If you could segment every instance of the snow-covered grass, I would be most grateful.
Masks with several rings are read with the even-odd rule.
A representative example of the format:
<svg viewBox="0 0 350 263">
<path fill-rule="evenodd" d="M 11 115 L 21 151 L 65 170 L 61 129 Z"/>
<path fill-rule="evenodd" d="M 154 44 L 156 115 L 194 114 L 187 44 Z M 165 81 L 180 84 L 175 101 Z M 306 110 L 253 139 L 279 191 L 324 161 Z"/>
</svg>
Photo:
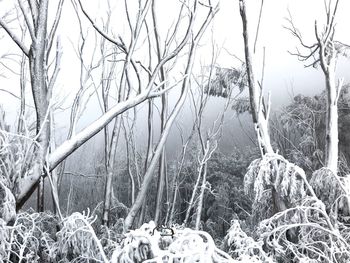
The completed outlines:
<svg viewBox="0 0 350 263">
<path fill-rule="evenodd" d="M 110 235 L 107 230 L 102 228 L 95 230 L 94 222 L 96 218 L 87 213 L 74 213 L 60 221 L 52 213 L 25 212 L 18 214 L 13 226 L 8 226 L 3 223 L 0 229 L 0 255 L 4 262 L 37 262 L 41 259 L 45 262 L 84 262 L 88 260 L 95 262 L 119 262 L 123 263 L 130 262 L 235 262 L 228 254 L 217 247 L 209 234 L 203 231 L 196 231 L 189 229 L 173 228 L 173 236 L 164 236 L 157 229 L 153 222 L 147 223 L 140 228 L 124 234 L 122 238 L 116 238 Z"/>
</svg>

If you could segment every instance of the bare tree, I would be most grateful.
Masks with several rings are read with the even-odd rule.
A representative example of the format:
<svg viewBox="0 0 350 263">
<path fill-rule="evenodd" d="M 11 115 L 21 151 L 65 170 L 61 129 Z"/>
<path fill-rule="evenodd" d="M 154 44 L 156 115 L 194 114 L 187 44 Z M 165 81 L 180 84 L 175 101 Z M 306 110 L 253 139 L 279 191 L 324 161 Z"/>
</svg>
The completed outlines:
<svg viewBox="0 0 350 263">
<path fill-rule="evenodd" d="M 38 181 L 41 177 L 46 158 L 48 145 L 49 133 L 49 129 L 46 121 L 48 114 L 49 104 L 47 97 L 51 96 L 53 85 L 53 81 L 47 85 L 46 81 L 47 69 L 45 62 L 53 40 L 58 24 L 60 12 L 57 12 L 57 18 L 52 26 L 52 30 L 47 33 L 47 17 L 48 1 L 42 1 L 39 6 L 30 0 L 28 4 L 31 12 L 24 12 L 25 17 L 30 13 L 34 20 L 34 26 L 30 19 L 27 20 L 33 41 L 29 50 L 10 29 L 6 23 L 1 19 L 0 25 L 5 29 L 8 34 L 22 51 L 30 59 L 31 79 L 38 119 L 38 129 L 37 140 L 41 145 L 37 151 L 35 161 L 28 173 L 19 180 L 19 184 L 14 192 L 19 207 L 28 199 Z M 182 33 L 179 30 L 175 29 L 171 36 L 170 47 L 163 55 L 151 72 L 141 64 L 141 69 L 150 77 L 146 85 L 141 86 L 141 80 L 137 81 L 137 88 L 131 85 L 135 84 L 128 81 L 128 74 L 125 74 L 124 81 L 128 88 L 125 99 L 118 102 L 99 118 L 64 142 L 55 149 L 49 156 L 47 165 L 52 170 L 78 148 L 100 131 L 112 120 L 118 115 L 148 99 L 160 96 L 175 86 L 175 84 L 169 84 L 167 89 L 161 89 L 163 83 L 157 83 L 157 79 L 161 68 L 179 54 L 190 40 L 193 25 L 195 20 L 192 13 L 189 20 L 189 24 L 184 36 L 179 41 L 175 36 Z M 133 70 L 136 75 L 139 70 L 132 56 L 135 50 L 136 44 L 131 43 L 128 48 L 122 39 L 115 39 L 106 33 L 93 21 L 85 10 L 80 6 L 84 14 L 96 31 L 109 42 L 117 47 L 126 58 L 122 60 L 127 71 Z M 134 33 L 138 36 L 144 24 L 145 18 L 152 1 L 147 1 L 141 7 Z M 179 23 L 188 6 L 183 2 L 179 19 Z M 49 40 L 46 46 L 43 41 L 48 37 Z M 52 80 L 54 80 L 57 74 L 53 74 Z"/>
<path fill-rule="evenodd" d="M 27 195 L 32 188 L 39 180 L 41 187 L 39 188 L 38 209 L 43 210 L 42 196 L 43 194 L 41 177 L 45 163 L 46 157 L 48 153 L 50 133 L 49 117 L 51 96 L 53 87 L 58 74 L 61 53 L 60 50 L 57 51 L 55 67 L 50 77 L 48 69 L 49 67 L 50 52 L 55 39 L 55 35 L 60 18 L 63 2 L 63 0 L 59 1 L 57 9 L 56 15 L 50 29 L 48 29 L 48 1 L 44 0 L 39 3 L 32 1 L 17 1 L 20 8 L 30 35 L 31 43 L 29 48 L 11 29 L 9 25 L 0 18 L 0 25 L 7 33 L 21 50 L 25 56 L 29 58 L 29 67 L 32 93 L 34 101 L 36 113 L 36 133 L 35 140 L 37 143 L 33 153 L 34 157 L 30 171 L 24 175 L 24 180 L 20 180 L 14 191 L 19 206 L 23 203 L 22 201 Z"/>
<path fill-rule="evenodd" d="M 343 80 L 339 79 L 337 82 L 335 74 L 338 55 L 342 53 L 345 46 L 341 43 L 334 40 L 335 32 L 335 24 L 336 15 L 340 0 L 330 1 L 325 1 L 326 21 L 325 25 L 321 30 L 316 20 L 314 29 L 316 42 L 310 45 L 305 42 L 300 31 L 296 27 L 293 22 L 291 15 L 287 20 L 290 26 L 286 27 L 299 42 L 302 48 L 306 50 L 306 53 L 300 52 L 298 48 L 296 53 L 291 53 L 292 55 L 296 55 L 300 61 L 307 63 L 305 67 L 316 67 L 320 65 L 324 75 L 327 95 L 327 105 L 326 142 L 325 166 L 336 174 L 338 165 L 338 102 Z"/>
<path fill-rule="evenodd" d="M 154 220 L 157 225 L 160 218 L 165 184 L 167 173 L 166 154 L 165 143 L 164 145 L 159 160 L 158 180 L 157 191 L 156 203 Z M 158 24 L 157 19 L 156 4 L 155 6 L 156 1 L 152 1 L 152 17 L 156 48 L 157 58 L 160 62 L 162 52 L 162 48 L 160 44 L 161 38 L 160 40 L 160 35 L 158 31 Z M 168 103 L 167 94 L 163 94 L 161 100 L 162 107 L 161 112 L 161 123 L 160 132 L 163 133 L 167 119 L 168 112 Z M 168 76 L 166 70 L 163 66 L 160 71 L 160 79 L 163 83 Z M 164 84 L 163 89 L 167 88 Z M 168 199 L 167 204 L 169 207 Z"/>
<path fill-rule="evenodd" d="M 267 102 L 265 101 L 263 93 L 263 82 L 265 62 L 265 50 L 264 52 L 261 81 L 257 81 L 253 66 L 253 55 L 255 55 L 255 48 L 256 46 L 263 5 L 262 4 L 259 18 L 254 46 L 254 52 L 252 53 L 250 45 L 251 45 L 248 30 L 248 23 L 246 5 L 246 0 L 240 0 L 239 3 L 241 19 L 242 20 L 245 58 L 245 62 L 248 86 L 249 90 L 250 106 L 251 113 L 257 136 L 258 142 L 262 157 L 267 154 L 274 154 L 269 133 L 268 121 L 270 113 L 270 96 Z M 288 207 L 284 199 L 278 194 L 274 185 L 272 185 L 272 198 L 274 206 L 274 212 L 276 213 L 284 210 Z M 277 164 L 274 163 L 275 168 L 273 177 L 276 178 L 277 168 Z"/>
<path fill-rule="evenodd" d="M 248 27 L 248 23 L 246 7 L 246 0 L 239 0 L 241 19 L 242 19 L 243 31 L 244 46 L 247 78 L 249 93 L 251 112 L 257 135 L 259 144 L 261 146 L 262 154 L 270 153 L 274 153 L 271 143 L 268 128 L 269 109 L 269 105 L 264 101 L 263 90 L 263 79 L 260 81 L 257 80 L 253 67 L 253 54 L 250 45 L 251 45 L 249 36 Z"/>
<path fill-rule="evenodd" d="M 162 151 L 171 127 L 178 114 L 182 107 L 187 97 L 188 89 L 189 89 L 190 77 L 192 70 L 194 61 L 195 53 L 199 42 L 205 30 L 211 21 L 213 17 L 218 10 L 218 6 L 204 6 L 209 9 L 207 15 L 204 20 L 201 24 L 199 29 L 196 33 L 193 29 L 193 18 L 197 12 L 197 10 L 199 3 L 196 1 L 194 1 L 189 15 L 190 19 L 190 23 L 186 35 L 191 38 L 189 50 L 187 57 L 187 61 L 185 73 L 184 78 L 182 81 L 182 85 L 181 94 L 174 108 L 170 114 L 166 123 L 163 131 L 158 142 L 153 155 L 143 179 L 141 188 L 133 205 L 130 209 L 129 213 L 125 220 L 125 229 L 129 229 L 132 225 L 135 218 L 146 196 L 147 191 L 150 184 L 155 166 L 160 155 Z"/>
<path fill-rule="evenodd" d="M 302 47 L 306 50 L 306 53 L 302 53 L 297 48 L 297 52 L 291 54 L 297 56 L 302 62 L 307 63 L 305 67 L 316 67 L 320 65 L 325 78 L 325 84 L 327 97 L 326 118 L 325 158 L 324 163 L 325 168 L 322 168 L 314 172 L 311 183 L 320 199 L 327 204 L 329 196 L 323 194 L 327 192 L 324 187 L 327 181 L 332 182 L 332 187 L 328 191 L 333 191 L 340 190 L 339 199 L 330 201 L 342 207 L 343 212 L 346 216 L 350 214 L 350 193 L 347 187 L 347 178 L 340 177 L 338 173 L 339 148 L 338 145 L 339 140 L 338 123 L 338 103 L 343 83 L 343 79 L 336 80 L 336 71 L 337 59 L 339 55 L 344 55 L 349 46 L 335 40 L 335 20 L 340 1 L 338 0 L 325 1 L 326 21 L 325 25 L 321 30 L 316 20 L 314 28 L 316 42 L 311 45 L 306 44 L 300 32 L 296 27 L 293 22 L 291 14 L 287 20 L 289 23 L 289 27 L 286 27 L 297 39 Z"/>
<path fill-rule="evenodd" d="M 209 91 L 219 87 L 214 87 L 217 83 L 217 79 L 213 76 L 216 68 L 215 66 L 218 54 L 213 48 L 212 55 L 212 59 L 210 68 L 207 79 L 204 78 L 200 81 L 196 80 L 199 92 L 198 98 L 198 102 L 196 102 L 195 95 L 191 90 L 191 96 L 195 112 L 195 119 L 193 129 L 197 132 L 200 151 L 198 155 L 198 166 L 197 170 L 198 174 L 187 209 L 184 224 L 186 225 L 190 218 L 191 211 L 196 205 L 195 220 L 195 230 L 200 228 L 201 217 L 205 190 L 208 190 L 207 174 L 208 162 L 216 150 L 221 137 L 225 114 L 232 101 L 232 93 L 234 84 L 232 82 L 226 93 L 226 100 L 222 110 L 209 128 L 205 131 L 203 131 L 203 114 L 206 108 L 207 103 L 211 94 Z M 191 134 L 189 138 L 191 138 Z"/>
</svg>

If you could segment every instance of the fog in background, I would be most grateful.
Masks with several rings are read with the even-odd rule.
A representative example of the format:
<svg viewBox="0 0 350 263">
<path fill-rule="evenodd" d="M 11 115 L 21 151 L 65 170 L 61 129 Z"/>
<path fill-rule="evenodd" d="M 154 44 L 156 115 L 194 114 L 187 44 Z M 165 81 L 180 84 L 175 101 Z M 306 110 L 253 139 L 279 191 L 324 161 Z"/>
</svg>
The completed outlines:
<svg viewBox="0 0 350 263">
<path fill-rule="evenodd" d="M 292 16 L 295 24 L 310 43 L 314 43 L 314 24 L 315 18 L 322 22 L 325 17 L 323 1 L 317 0 L 265 0 L 257 45 L 257 72 L 262 72 L 263 56 L 263 50 L 265 49 L 264 87 L 265 93 L 271 93 L 272 109 L 277 110 L 289 103 L 296 94 L 312 95 L 322 92 L 324 88 L 324 79 L 321 69 L 307 68 L 294 56 L 290 55 L 287 51 L 294 51 L 299 42 L 283 27 L 289 25 L 285 18 L 289 15 L 288 8 Z M 220 4 L 221 8 L 212 25 L 201 42 L 201 46 L 197 53 L 196 61 L 195 74 L 200 75 L 201 66 L 210 66 L 212 47 L 219 53 L 216 63 L 217 66 L 232 68 L 241 66 L 241 60 L 244 60 L 243 51 L 242 27 L 238 7 L 238 1 L 222 0 Z M 76 16 L 71 6 L 71 2 L 66 0 L 59 30 L 63 50 L 62 65 L 67 65 L 61 69 L 55 89 L 54 97 L 61 101 L 61 109 L 56 112 L 56 127 L 58 144 L 65 139 L 69 123 L 70 106 L 79 84 L 79 61 L 75 52 L 79 30 Z M 248 114 L 241 115 L 239 121 L 234 111 L 230 110 L 226 113 L 224 133 L 220 145 L 220 150 L 228 154 L 233 146 L 244 150 L 246 146 L 253 146 L 249 136 L 254 137 L 251 118 Z M 76 169 L 88 173 L 92 173 L 97 159 L 102 161 L 103 151 L 103 134 L 99 133 L 96 137 L 75 152 L 68 160 L 67 170 L 77 165 Z M 0 104 L 6 109 L 8 122 L 14 123 L 19 107 L 19 100 L 3 90 L 9 91 L 15 95 L 19 95 L 19 81 L 17 76 L 0 65 L 0 72 L 6 76 L 0 95 Z M 177 125 L 174 125 L 167 142 L 168 158 L 175 160 L 181 146 L 179 142 L 179 126 L 183 129 L 185 135 L 189 133 L 193 120 L 193 111 L 189 99 L 186 105 L 177 118 Z M 350 2 L 342 0 L 337 17 L 336 39 L 344 43 L 350 43 L 350 34 L 348 33 Z M 137 106 L 137 122 L 136 135 L 138 146 L 141 152 L 145 150 L 146 130 L 147 118 L 146 103 Z M 101 115 L 96 95 L 91 97 L 87 104 L 86 109 L 78 124 L 78 130 L 83 128 Z M 210 99 L 204 115 L 204 127 L 210 126 L 222 109 L 224 104 L 224 99 L 215 97 Z M 255 38 L 255 31 L 260 8 L 260 1 L 249 1 L 251 40 Z M 89 14 L 99 22 L 105 13 L 105 6 L 97 6 L 93 2 L 83 1 Z M 344 59 L 339 59 L 337 77 L 343 77 L 346 84 L 350 81 L 349 75 L 350 63 Z M 159 20 L 163 21 L 169 18 L 169 24 L 173 22 L 169 13 L 169 1 L 159 1 Z M 18 53 L 17 47 L 8 39 L 8 46 L 1 46 L 0 53 Z M 155 124 L 155 142 L 159 135 L 159 113 L 155 111 L 154 120 Z M 170 106 L 174 104 L 178 97 L 177 87 L 169 94 Z M 117 24 L 119 16 L 115 15 L 112 21 L 115 31 L 122 30 L 125 25 Z M 123 1 L 118 0 L 113 3 L 112 10 L 118 15 L 118 4 Z M 9 62 L 8 66 L 18 72 L 18 66 Z M 6 10 L 1 7 L 10 1 L 1 1 L 0 10 Z M 124 145 L 121 143 L 118 149 L 122 154 Z M 2 29 L 0 35 L 4 38 L 8 38 Z M 82 17 L 86 27 L 90 24 Z M 28 98 L 32 97 L 27 88 Z M 93 35 L 93 28 L 88 31 Z M 165 30 L 168 25 L 164 24 L 164 28 Z M 28 99 L 29 104 L 33 103 Z"/>
</svg>

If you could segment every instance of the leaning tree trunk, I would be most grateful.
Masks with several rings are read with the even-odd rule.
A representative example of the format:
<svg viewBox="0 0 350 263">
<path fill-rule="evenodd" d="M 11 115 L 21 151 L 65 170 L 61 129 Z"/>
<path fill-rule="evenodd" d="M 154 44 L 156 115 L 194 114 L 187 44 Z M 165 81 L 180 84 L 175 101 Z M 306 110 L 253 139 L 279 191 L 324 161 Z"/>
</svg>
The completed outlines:
<svg viewBox="0 0 350 263">
<path fill-rule="evenodd" d="M 114 172 L 115 157 L 119 138 L 120 128 L 120 121 L 121 123 L 120 117 L 116 117 L 115 121 L 111 138 L 110 147 L 108 147 L 109 150 L 107 158 L 107 165 L 106 169 L 107 175 L 104 194 L 104 202 L 103 215 L 102 222 L 105 226 L 109 224 L 109 216 L 112 200 L 112 190 L 113 186 L 112 185 Z"/>
<path fill-rule="evenodd" d="M 263 154 L 269 153 L 273 153 L 273 149 L 272 147 L 268 130 L 268 113 L 264 107 L 262 89 L 261 84 L 257 83 L 254 75 L 252 55 L 250 48 L 249 41 L 248 26 L 248 22 L 246 14 L 246 7 L 245 0 L 240 0 L 240 11 L 243 27 L 243 33 L 244 45 L 245 57 L 247 76 L 249 91 L 250 104 L 253 121 L 257 134 L 259 144 L 261 147 Z"/>
<path fill-rule="evenodd" d="M 165 185 L 165 179 L 167 171 L 166 164 L 166 151 L 165 146 L 164 144 L 159 160 L 158 181 L 157 188 L 157 192 L 156 203 L 154 220 L 156 224 L 158 224 L 160 219 L 163 202 L 164 187 L 169 187 Z M 165 124 L 167 116 L 167 99 L 164 94 L 162 98 L 162 114 L 161 119 L 162 117 L 161 124 L 161 134 L 164 130 Z"/>
<path fill-rule="evenodd" d="M 207 163 L 205 163 L 203 169 L 202 182 L 200 190 L 198 203 L 196 211 L 196 215 L 195 230 L 199 230 L 200 229 L 201 217 L 203 206 L 204 199 L 204 195 L 206 187 L 207 165 Z"/>
<path fill-rule="evenodd" d="M 190 82 L 189 75 L 191 74 L 194 60 L 195 52 L 198 43 L 195 39 L 193 44 L 192 42 L 187 65 L 183 82 L 181 94 L 179 99 L 177 102 L 166 123 L 162 134 L 161 135 L 153 156 L 151 160 L 148 168 L 144 176 L 141 188 L 134 203 L 129 212 L 125 220 L 125 230 L 129 229 L 132 225 L 135 218 L 144 200 L 145 200 L 148 188 L 151 182 L 156 163 L 160 156 L 167 138 L 170 132 L 171 127 L 180 111 L 186 100 Z"/>
<path fill-rule="evenodd" d="M 153 105 L 153 99 L 148 100 L 148 123 L 147 121 L 148 129 L 147 149 L 145 160 L 144 169 L 144 173 L 146 173 L 148 168 L 148 165 L 151 159 L 153 150 L 153 110 L 154 112 Z M 147 199 L 146 197 L 143 201 L 142 207 L 140 212 L 138 225 L 141 226 L 144 222 L 145 217 L 147 208 Z"/>
<path fill-rule="evenodd" d="M 240 13 L 242 21 L 245 57 L 247 76 L 248 82 L 251 112 L 254 124 L 256 130 L 259 147 L 262 155 L 266 154 L 270 154 L 274 153 L 269 134 L 268 127 L 269 105 L 265 106 L 262 87 L 263 83 L 258 83 L 254 75 L 252 53 L 250 49 L 249 41 L 248 26 L 248 22 L 246 12 L 246 5 L 245 0 L 239 0 L 240 9 Z M 274 210 L 277 214 L 277 212 L 285 210 L 287 207 L 285 203 L 279 195 L 277 194 L 276 189 L 272 188 L 272 197 L 274 206 Z"/>
<path fill-rule="evenodd" d="M 186 77 L 184 81 L 185 82 L 182 93 L 180 99 L 177 103 L 174 110 L 170 116 L 167 122 L 161 135 L 153 156 L 150 162 L 146 172 L 144 176 L 141 188 L 134 203 L 131 208 L 125 220 L 125 229 L 129 229 L 132 225 L 134 220 L 146 197 L 148 189 L 152 179 L 155 166 L 161 154 L 162 150 L 170 131 L 170 129 L 177 115 L 185 102 L 186 96 L 188 89 L 188 85 L 187 81 L 188 77 Z"/>
</svg>

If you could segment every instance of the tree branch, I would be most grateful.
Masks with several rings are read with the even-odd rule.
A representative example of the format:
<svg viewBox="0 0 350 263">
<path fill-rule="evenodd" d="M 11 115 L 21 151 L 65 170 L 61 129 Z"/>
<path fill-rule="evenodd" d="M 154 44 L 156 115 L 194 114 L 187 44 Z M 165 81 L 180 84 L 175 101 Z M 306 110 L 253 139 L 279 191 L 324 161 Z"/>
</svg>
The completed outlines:
<svg viewBox="0 0 350 263">
<path fill-rule="evenodd" d="M 0 20 L 0 25 L 6 32 L 10 37 L 22 51 L 28 58 L 29 54 L 29 50 L 25 45 L 24 43 L 20 41 L 20 40 L 10 29 L 2 19 L 1 17 Z"/>
</svg>

